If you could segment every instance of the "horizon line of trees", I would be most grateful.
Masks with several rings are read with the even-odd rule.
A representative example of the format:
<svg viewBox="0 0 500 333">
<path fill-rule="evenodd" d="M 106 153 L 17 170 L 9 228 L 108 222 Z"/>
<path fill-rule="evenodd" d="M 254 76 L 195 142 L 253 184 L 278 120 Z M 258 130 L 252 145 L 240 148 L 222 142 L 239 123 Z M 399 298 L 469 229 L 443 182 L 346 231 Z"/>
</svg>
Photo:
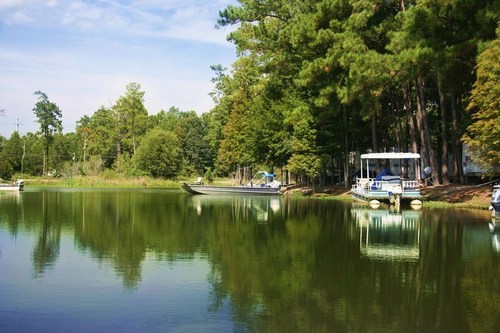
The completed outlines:
<svg viewBox="0 0 500 333">
<path fill-rule="evenodd" d="M 198 116 L 195 111 L 182 111 L 175 107 L 149 115 L 144 105 L 144 93 L 138 83 L 133 82 L 111 107 L 103 107 L 78 121 L 75 133 L 62 134 L 60 126 L 61 111 L 41 92 L 37 92 L 40 98 L 34 110 L 40 125 L 40 132 L 20 136 L 15 131 L 10 139 L 0 138 L 0 176 L 14 173 L 47 174 L 49 169 L 63 170 L 78 165 L 79 174 L 95 174 L 110 169 L 123 174 L 171 178 L 212 173 L 225 176 L 237 171 L 266 167 L 269 171 L 284 170 L 303 180 L 325 182 L 325 169 L 333 167 L 342 171 L 341 182 L 349 184 L 353 169 L 352 152 L 381 151 L 397 148 L 421 154 L 423 164 L 432 168 L 433 184 L 448 184 L 449 165 L 453 165 L 453 181 L 463 183 L 462 147 L 465 143 L 471 150 L 474 160 L 491 178 L 500 172 L 500 1 L 442 0 L 240 0 L 238 6 L 228 5 L 221 13 L 216 27 L 238 26 L 227 38 L 236 45 L 237 57 L 230 73 L 220 65 L 212 65 L 214 89 L 210 94 L 217 105 L 209 112 Z"/>
</svg>

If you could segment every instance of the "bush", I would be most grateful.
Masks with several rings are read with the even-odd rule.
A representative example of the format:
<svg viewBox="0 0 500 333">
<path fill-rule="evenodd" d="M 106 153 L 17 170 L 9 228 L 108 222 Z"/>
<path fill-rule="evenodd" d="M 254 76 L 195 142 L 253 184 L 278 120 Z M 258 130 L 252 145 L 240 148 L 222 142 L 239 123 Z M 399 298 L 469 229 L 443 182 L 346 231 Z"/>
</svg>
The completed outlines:
<svg viewBox="0 0 500 333">
<path fill-rule="evenodd" d="M 3 157 L 0 156 L 0 178 L 8 180 L 10 180 L 14 172 L 13 168 L 9 161 L 8 162 L 7 158 Z"/>
<path fill-rule="evenodd" d="M 148 133 L 146 137 L 142 140 L 141 145 L 137 150 L 132 160 L 136 163 L 138 169 L 146 172 L 153 177 L 158 177 L 171 178 L 177 176 L 181 167 L 181 153 L 179 140 L 176 134 L 172 132 L 159 129 L 155 129 Z"/>
<path fill-rule="evenodd" d="M 212 172 L 211 168 L 207 168 L 206 172 L 205 173 L 204 178 L 209 182 L 213 182 L 214 178 L 214 176 Z"/>
</svg>

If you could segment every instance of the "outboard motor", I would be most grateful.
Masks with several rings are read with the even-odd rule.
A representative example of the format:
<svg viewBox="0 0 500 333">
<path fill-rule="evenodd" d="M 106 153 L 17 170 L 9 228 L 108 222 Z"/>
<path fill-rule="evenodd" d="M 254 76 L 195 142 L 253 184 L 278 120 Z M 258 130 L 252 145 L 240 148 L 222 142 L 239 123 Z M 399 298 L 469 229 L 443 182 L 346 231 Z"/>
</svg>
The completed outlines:
<svg viewBox="0 0 500 333">
<path fill-rule="evenodd" d="M 19 191 L 23 191 L 24 187 L 24 181 L 22 180 L 17 180 L 16 183 L 16 185 L 20 186 L 19 187 Z"/>
</svg>

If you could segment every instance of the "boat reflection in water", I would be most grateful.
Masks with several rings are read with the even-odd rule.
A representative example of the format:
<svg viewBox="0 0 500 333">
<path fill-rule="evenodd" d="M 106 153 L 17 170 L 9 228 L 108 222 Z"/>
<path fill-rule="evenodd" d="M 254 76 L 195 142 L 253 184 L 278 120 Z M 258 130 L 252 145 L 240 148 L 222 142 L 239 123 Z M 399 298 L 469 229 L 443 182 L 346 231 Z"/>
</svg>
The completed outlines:
<svg viewBox="0 0 500 333">
<path fill-rule="evenodd" d="M 497 253 L 500 253 L 500 217 L 493 215 L 491 221 L 489 224 L 489 229 L 491 233 L 491 238 L 493 250 Z"/>
<path fill-rule="evenodd" d="M 271 213 L 278 213 L 281 207 L 281 200 L 279 196 L 261 196 L 257 195 L 251 196 L 231 195 L 206 196 L 192 196 L 191 198 L 193 207 L 196 209 L 197 214 L 201 216 L 204 210 L 212 210 L 217 208 L 226 209 L 231 209 L 233 218 L 235 220 L 255 220 L 259 222 L 268 222 Z"/>
<path fill-rule="evenodd" d="M 22 196 L 21 191 L 0 191 L 0 201 L 5 203 L 8 202 L 13 202 L 18 203 L 18 204 L 22 202 Z"/>
<path fill-rule="evenodd" d="M 496 232 L 492 234 L 492 246 L 494 251 L 498 253 L 500 253 L 500 232 Z"/>
<path fill-rule="evenodd" d="M 372 209 L 366 206 L 356 206 L 352 207 L 351 212 L 359 230 L 359 243 L 361 256 L 374 260 L 393 261 L 418 261 L 420 254 L 419 244 L 420 242 L 420 220 L 421 212 L 418 210 L 398 210 L 393 207 L 389 207 L 389 209 Z"/>
</svg>

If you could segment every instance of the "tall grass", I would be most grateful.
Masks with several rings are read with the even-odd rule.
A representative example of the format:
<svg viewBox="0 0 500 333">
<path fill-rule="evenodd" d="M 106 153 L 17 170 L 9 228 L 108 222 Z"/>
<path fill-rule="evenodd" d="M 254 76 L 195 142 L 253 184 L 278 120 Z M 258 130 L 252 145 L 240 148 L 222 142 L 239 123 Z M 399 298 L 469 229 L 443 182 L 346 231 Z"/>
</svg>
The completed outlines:
<svg viewBox="0 0 500 333">
<path fill-rule="evenodd" d="M 40 177 L 24 178 L 25 186 L 43 186 L 66 187 L 139 187 L 162 188 L 178 188 L 181 182 L 178 180 L 174 180 L 158 179 L 146 176 L 134 177 L 129 177 L 117 175 L 116 174 L 112 176 L 104 174 L 100 176 L 78 176 L 62 178 Z"/>
</svg>

